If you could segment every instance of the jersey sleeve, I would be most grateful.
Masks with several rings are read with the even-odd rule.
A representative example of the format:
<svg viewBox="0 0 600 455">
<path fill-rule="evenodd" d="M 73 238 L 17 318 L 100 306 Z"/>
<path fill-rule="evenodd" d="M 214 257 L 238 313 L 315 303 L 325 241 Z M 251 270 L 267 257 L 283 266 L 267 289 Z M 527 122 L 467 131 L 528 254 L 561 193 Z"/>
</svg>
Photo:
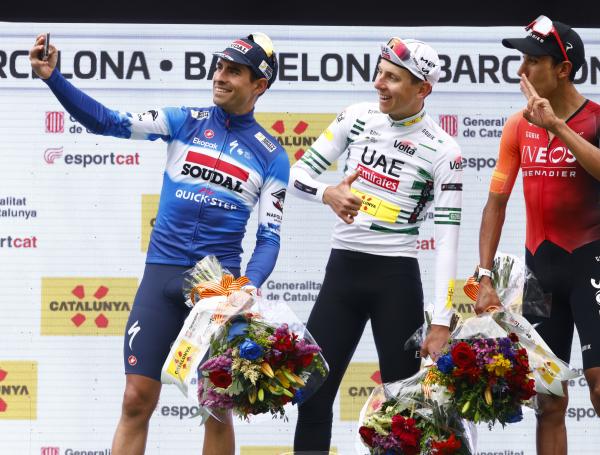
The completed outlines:
<svg viewBox="0 0 600 455">
<path fill-rule="evenodd" d="M 289 160 L 284 149 L 278 148 L 279 154 L 273 161 L 265 178 L 259 197 L 258 228 L 255 248 L 246 268 L 246 275 L 255 287 L 260 287 L 273 270 L 278 256 L 280 245 L 280 232 L 283 219 L 283 211 L 290 170 Z"/>
<path fill-rule="evenodd" d="M 330 185 L 317 180 L 322 173 L 344 152 L 348 144 L 348 137 L 352 123 L 351 115 L 354 109 L 348 108 L 337 117 L 293 166 L 290 173 L 290 183 L 289 188 L 291 193 L 301 198 L 321 202 L 325 189 Z"/>
<path fill-rule="evenodd" d="M 92 133 L 121 138 L 155 140 L 159 138 L 168 141 L 172 139 L 187 116 L 185 110 L 173 108 L 150 110 L 144 113 L 125 113 L 109 109 L 68 82 L 58 70 L 54 70 L 50 77 L 44 81 L 52 91 L 58 100 L 68 112 Z"/>
<path fill-rule="evenodd" d="M 459 233 L 462 210 L 462 177 L 463 173 L 461 164 L 462 158 L 460 149 L 456 143 L 450 143 L 446 150 L 435 163 L 434 168 L 434 234 L 436 254 L 435 264 L 434 307 L 432 324 L 449 326 L 453 311 L 453 298 L 455 287 Z"/>
<path fill-rule="evenodd" d="M 509 117 L 506 124 L 503 129 L 500 143 L 498 160 L 492 175 L 489 191 L 493 193 L 510 194 L 519 171 L 520 165 L 520 154 L 518 142 L 518 126 L 522 115 L 520 112 Z"/>
</svg>

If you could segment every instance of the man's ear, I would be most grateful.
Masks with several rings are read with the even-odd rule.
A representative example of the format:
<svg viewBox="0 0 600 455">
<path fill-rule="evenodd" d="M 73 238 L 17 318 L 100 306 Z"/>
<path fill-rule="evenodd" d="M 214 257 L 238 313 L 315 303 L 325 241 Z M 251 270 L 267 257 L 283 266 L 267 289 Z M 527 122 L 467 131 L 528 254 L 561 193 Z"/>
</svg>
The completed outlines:
<svg viewBox="0 0 600 455">
<path fill-rule="evenodd" d="M 432 91 L 432 85 L 431 83 L 427 81 L 423 81 L 420 88 L 418 93 L 423 99 L 427 97 Z"/>
<path fill-rule="evenodd" d="M 268 82 L 266 78 L 260 78 L 255 81 L 255 88 L 257 96 L 261 96 L 267 90 L 268 86 Z"/>
<path fill-rule="evenodd" d="M 558 66 L 558 77 L 561 78 L 566 78 L 568 79 L 571 73 L 573 67 L 572 62 L 568 61 L 562 61 Z"/>
</svg>

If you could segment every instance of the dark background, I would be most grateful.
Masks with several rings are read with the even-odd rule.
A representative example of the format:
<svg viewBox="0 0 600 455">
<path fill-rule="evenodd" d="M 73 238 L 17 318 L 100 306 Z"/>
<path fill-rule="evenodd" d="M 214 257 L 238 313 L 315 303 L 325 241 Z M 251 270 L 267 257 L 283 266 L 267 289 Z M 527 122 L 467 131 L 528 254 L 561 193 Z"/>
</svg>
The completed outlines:
<svg viewBox="0 0 600 455">
<path fill-rule="evenodd" d="M 465 26 L 525 25 L 540 14 L 576 27 L 600 27 L 600 3 L 596 0 L 531 1 L 501 0 L 487 1 L 367 0 L 339 1 L 293 0 L 289 1 L 257 0 L 236 1 L 218 0 L 121 0 L 117 2 L 105 0 L 68 1 L 4 0 L 0 6 L 0 21 L 65 22 L 168 23 L 229 24 L 330 25 L 394 26 L 461 25 Z"/>
</svg>

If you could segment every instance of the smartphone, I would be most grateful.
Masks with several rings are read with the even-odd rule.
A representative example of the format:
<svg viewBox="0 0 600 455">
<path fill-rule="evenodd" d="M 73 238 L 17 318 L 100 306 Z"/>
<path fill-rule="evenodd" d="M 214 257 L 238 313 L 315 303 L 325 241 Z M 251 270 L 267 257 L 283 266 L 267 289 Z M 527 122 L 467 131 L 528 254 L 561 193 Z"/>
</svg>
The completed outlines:
<svg viewBox="0 0 600 455">
<path fill-rule="evenodd" d="M 46 32 L 44 45 L 42 58 L 45 60 L 48 58 L 49 52 L 50 33 L 47 33 Z"/>
</svg>

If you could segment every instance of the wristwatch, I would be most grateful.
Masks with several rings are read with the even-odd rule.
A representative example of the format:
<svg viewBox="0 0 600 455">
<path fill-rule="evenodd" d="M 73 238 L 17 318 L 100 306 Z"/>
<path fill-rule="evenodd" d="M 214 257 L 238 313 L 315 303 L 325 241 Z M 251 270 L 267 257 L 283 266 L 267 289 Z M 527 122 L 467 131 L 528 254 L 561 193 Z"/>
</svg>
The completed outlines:
<svg viewBox="0 0 600 455">
<path fill-rule="evenodd" d="M 491 270 L 483 268 L 482 267 L 478 265 L 474 273 L 473 278 L 478 284 L 485 275 L 491 279 L 492 278 L 492 274 Z"/>
</svg>

